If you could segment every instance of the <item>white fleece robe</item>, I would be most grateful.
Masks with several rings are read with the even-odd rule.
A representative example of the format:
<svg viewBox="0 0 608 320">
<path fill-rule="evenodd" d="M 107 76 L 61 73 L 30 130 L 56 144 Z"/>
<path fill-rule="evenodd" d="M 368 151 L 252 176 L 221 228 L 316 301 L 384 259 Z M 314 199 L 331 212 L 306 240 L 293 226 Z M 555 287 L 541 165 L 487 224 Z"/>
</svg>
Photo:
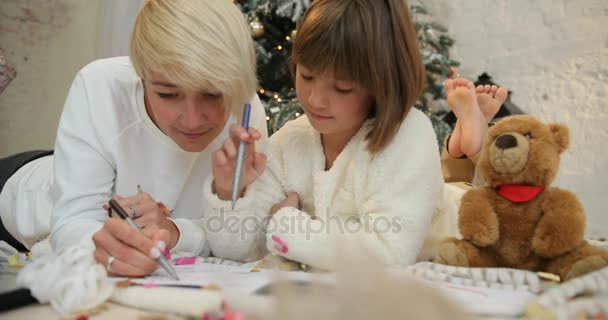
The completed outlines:
<svg viewBox="0 0 608 320">
<path fill-rule="evenodd" d="M 365 246 L 390 266 L 406 265 L 414 263 L 429 228 L 434 211 L 441 205 L 443 182 L 435 133 L 428 118 L 417 109 L 412 109 L 402 124 L 393 141 L 380 153 L 373 155 L 367 151 L 364 139 L 371 121 L 366 122 L 342 151 L 329 170 L 325 170 L 325 159 L 319 133 L 314 130 L 305 116 L 288 123 L 268 140 L 267 145 L 260 146 L 268 156 L 267 166 L 264 173 L 246 189 L 244 197 L 238 200 L 233 211 L 230 201 L 222 201 L 211 191 L 212 175 L 206 180 L 203 191 L 208 207 L 203 224 L 210 248 L 214 255 L 241 261 L 257 260 L 274 247 L 273 236 L 280 239 L 289 247 L 286 253 L 276 252 L 285 257 L 320 269 L 333 270 L 338 252 L 336 244 L 343 240 Z M 298 192 L 302 203 L 302 210 L 290 207 L 283 208 L 270 218 L 269 213 L 271 206 L 283 200 L 289 192 Z"/>
</svg>

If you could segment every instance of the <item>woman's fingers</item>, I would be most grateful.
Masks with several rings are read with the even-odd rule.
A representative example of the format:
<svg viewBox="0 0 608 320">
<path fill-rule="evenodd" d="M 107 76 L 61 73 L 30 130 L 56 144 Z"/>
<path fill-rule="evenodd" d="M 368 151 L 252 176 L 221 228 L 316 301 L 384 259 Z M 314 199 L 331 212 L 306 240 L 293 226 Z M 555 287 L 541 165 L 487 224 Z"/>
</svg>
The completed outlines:
<svg viewBox="0 0 608 320">
<path fill-rule="evenodd" d="M 96 249 L 94 254 L 96 261 L 100 264 L 111 274 L 125 276 L 140 277 L 145 276 L 149 274 L 155 270 L 155 269 L 150 272 L 147 270 L 142 269 L 122 261 L 115 257 L 109 265 L 108 263 L 111 256 L 108 252 L 100 248 Z"/>
<path fill-rule="evenodd" d="M 104 225 L 107 229 L 114 239 L 118 240 L 136 249 L 140 252 L 149 256 L 155 246 L 153 241 L 137 230 L 126 223 L 126 221 L 118 219 L 108 219 Z"/>
<path fill-rule="evenodd" d="M 138 220 L 139 221 L 149 220 L 154 221 L 160 216 L 165 217 L 163 213 L 161 212 L 157 202 L 146 202 L 141 204 L 132 206 L 128 209 L 134 208 L 133 212 L 128 212 L 137 224 Z"/>
<path fill-rule="evenodd" d="M 154 231 L 152 235 L 150 237 L 155 244 L 156 242 L 156 246 L 162 251 L 165 249 L 161 249 L 162 243 L 167 244 L 165 243 L 169 243 L 170 238 L 170 234 L 167 230 L 163 229 L 159 229 Z"/>
<path fill-rule="evenodd" d="M 122 197 L 118 195 L 113 195 L 112 198 L 113 199 L 117 202 L 124 208 L 125 208 L 125 210 L 128 205 L 137 205 L 141 203 L 148 202 L 155 202 L 155 201 L 149 194 L 144 192 L 145 193 L 140 193 L 132 196 L 126 197 Z"/>
<path fill-rule="evenodd" d="M 156 269 L 156 263 L 154 260 L 160 255 L 160 251 L 155 245 L 153 241 L 129 225 L 124 220 L 116 219 L 108 219 L 101 230 L 94 234 L 93 240 L 97 249 L 102 249 L 116 259 L 137 269 L 145 271 L 147 275 Z M 130 272 L 125 268 L 121 269 L 112 269 L 116 274 L 128 274 L 123 272 Z"/>
<path fill-rule="evenodd" d="M 135 218 L 145 213 L 146 207 L 151 209 L 156 202 L 148 193 L 141 193 L 133 196 L 127 197 L 122 197 L 118 195 L 113 195 L 112 197 L 123 209 L 123 210 L 133 218 Z M 115 217 L 116 216 L 113 212 L 111 216 Z"/>
</svg>

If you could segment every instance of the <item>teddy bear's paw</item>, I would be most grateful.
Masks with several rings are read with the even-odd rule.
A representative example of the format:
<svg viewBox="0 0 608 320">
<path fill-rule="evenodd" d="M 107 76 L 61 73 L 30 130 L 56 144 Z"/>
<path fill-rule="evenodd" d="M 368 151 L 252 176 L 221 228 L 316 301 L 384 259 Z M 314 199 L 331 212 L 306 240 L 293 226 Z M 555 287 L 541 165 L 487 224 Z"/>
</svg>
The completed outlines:
<svg viewBox="0 0 608 320">
<path fill-rule="evenodd" d="M 471 240 L 476 246 L 483 247 L 488 246 L 495 243 L 498 239 L 498 232 L 496 228 L 492 228 L 487 226 L 482 227 L 484 228 L 479 228 L 477 232 L 471 235 Z"/>
<path fill-rule="evenodd" d="M 553 237 L 546 235 L 547 236 L 540 235 L 536 235 L 532 240 L 532 248 L 534 252 L 542 256 L 556 256 L 564 253 L 564 247 L 563 242 L 559 241 Z"/>
<path fill-rule="evenodd" d="M 572 265 L 569 271 L 565 275 L 563 280 L 568 280 L 585 274 L 591 272 L 598 270 L 608 265 L 608 259 L 602 256 L 598 255 L 593 255 L 595 256 L 590 256 L 578 261 Z"/>
<path fill-rule="evenodd" d="M 434 260 L 436 263 L 449 265 L 456 266 L 468 267 L 469 263 L 468 259 L 464 251 L 460 249 L 461 248 L 454 243 L 448 242 L 441 245 Z"/>
</svg>

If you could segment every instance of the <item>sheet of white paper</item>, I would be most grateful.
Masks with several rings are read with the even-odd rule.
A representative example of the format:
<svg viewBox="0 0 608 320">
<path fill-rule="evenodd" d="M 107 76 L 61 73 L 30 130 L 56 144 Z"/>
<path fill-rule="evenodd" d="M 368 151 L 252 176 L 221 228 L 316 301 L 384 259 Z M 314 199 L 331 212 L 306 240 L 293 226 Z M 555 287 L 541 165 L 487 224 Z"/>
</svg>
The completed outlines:
<svg viewBox="0 0 608 320">
<path fill-rule="evenodd" d="M 167 276 L 164 270 L 159 270 L 148 277 L 129 280 L 132 282 L 144 285 L 165 285 L 188 286 L 199 286 L 203 287 L 211 285 L 219 287 L 223 290 L 230 291 L 236 291 L 246 293 L 252 293 L 276 280 L 280 279 L 296 281 L 319 281 L 327 283 L 332 283 L 333 275 L 318 275 L 301 272 L 285 272 L 260 269 L 255 272 L 251 272 L 252 267 L 245 267 L 204 263 L 199 263 L 190 265 L 175 265 L 174 267 L 180 279 L 181 280 L 174 280 Z M 114 277 L 110 279 L 115 282 L 127 279 L 122 277 Z"/>
<path fill-rule="evenodd" d="M 251 268 L 246 268 L 235 266 L 221 265 L 202 263 L 203 264 L 183 265 L 175 265 L 174 267 L 180 279 L 181 280 L 174 280 L 167 276 L 164 270 L 159 270 L 148 277 L 136 279 L 129 279 L 135 283 L 149 285 L 168 285 L 199 286 L 203 287 L 213 285 L 221 288 L 224 290 L 235 290 L 250 293 L 270 282 L 271 278 L 269 272 L 251 272 Z M 119 281 L 127 278 L 115 277 L 111 281 Z"/>
<path fill-rule="evenodd" d="M 214 285 L 225 291 L 234 291 L 249 294 L 277 280 L 287 280 L 305 282 L 319 282 L 323 284 L 336 285 L 335 274 L 313 274 L 301 272 L 290 272 L 267 270 L 261 269 L 257 272 L 251 272 L 251 267 L 238 266 L 204 263 L 197 263 L 190 265 L 178 265 L 174 266 L 180 278 L 178 281 L 172 279 L 161 269 L 150 276 L 138 279 L 131 279 L 132 282 L 144 285 L 152 285 L 205 286 Z M 519 291 L 458 285 L 453 283 L 427 280 L 414 276 L 410 276 L 424 284 L 437 289 L 446 297 L 470 312 L 476 314 L 499 316 L 517 316 L 522 314 L 527 303 L 537 297 L 526 291 Z M 127 279 L 113 276 L 112 281 L 118 281 Z"/>
</svg>

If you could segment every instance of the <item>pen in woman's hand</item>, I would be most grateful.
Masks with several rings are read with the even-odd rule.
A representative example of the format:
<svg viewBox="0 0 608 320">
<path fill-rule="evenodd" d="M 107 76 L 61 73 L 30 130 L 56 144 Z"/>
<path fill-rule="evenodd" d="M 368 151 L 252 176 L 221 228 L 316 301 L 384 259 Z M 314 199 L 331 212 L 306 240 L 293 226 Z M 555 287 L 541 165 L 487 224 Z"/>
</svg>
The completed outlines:
<svg viewBox="0 0 608 320">
<path fill-rule="evenodd" d="M 119 217 L 124 220 L 131 226 L 137 230 L 141 233 L 144 232 L 139 228 L 122 208 L 115 200 L 112 199 L 108 202 L 113 211 L 116 212 Z M 166 270 L 169 275 L 176 280 L 180 280 L 175 270 L 162 254 L 156 260 L 162 268 Z"/>
</svg>

